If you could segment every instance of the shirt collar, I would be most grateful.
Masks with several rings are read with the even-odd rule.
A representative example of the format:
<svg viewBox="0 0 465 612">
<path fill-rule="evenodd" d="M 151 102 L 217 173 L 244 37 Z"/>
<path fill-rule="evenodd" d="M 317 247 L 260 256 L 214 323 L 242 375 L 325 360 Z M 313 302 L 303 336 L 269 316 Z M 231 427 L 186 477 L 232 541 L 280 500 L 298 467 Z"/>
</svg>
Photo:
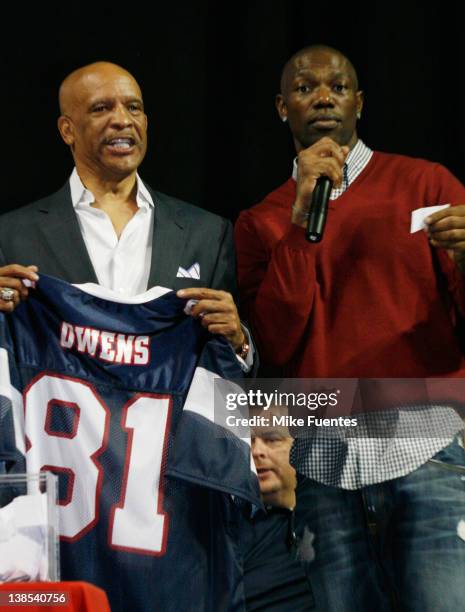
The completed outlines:
<svg viewBox="0 0 465 612">
<path fill-rule="evenodd" d="M 349 186 L 354 179 L 363 169 L 370 159 L 373 152 L 360 138 L 349 153 L 345 162 Z M 297 178 L 297 156 L 293 162 L 293 168 L 292 177 L 296 182 Z"/>
<path fill-rule="evenodd" d="M 76 168 L 74 168 L 69 180 L 72 203 L 74 208 L 82 205 L 85 206 L 90 206 L 95 200 L 93 193 L 84 186 L 79 176 Z M 137 173 L 136 174 L 136 181 L 137 185 L 136 202 L 139 208 L 145 208 L 154 207 L 154 203 L 150 193 Z"/>
</svg>

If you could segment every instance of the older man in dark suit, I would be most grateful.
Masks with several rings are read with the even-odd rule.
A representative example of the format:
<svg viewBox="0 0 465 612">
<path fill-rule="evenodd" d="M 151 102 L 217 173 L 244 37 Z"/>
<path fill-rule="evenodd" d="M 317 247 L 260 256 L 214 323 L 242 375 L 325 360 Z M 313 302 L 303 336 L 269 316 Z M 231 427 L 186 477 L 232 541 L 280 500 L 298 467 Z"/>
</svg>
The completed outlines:
<svg viewBox="0 0 465 612">
<path fill-rule="evenodd" d="M 96 282 L 125 296 L 138 294 L 156 284 L 180 290 L 179 296 L 199 300 L 192 311 L 193 316 L 202 315 L 202 324 L 212 332 L 224 335 L 242 358 L 247 356 L 248 346 L 232 295 L 235 291 L 235 268 L 231 226 L 227 220 L 153 190 L 144 184 L 137 173 L 147 148 L 147 121 L 140 88 L 132 75 L 119 66 L 105 62 L 97 62 L 74 71 L 61 84 L 59 96 L 61 114 L 58 120 L 58 128 L 65 143 L 70 147 L 76 167 L 66 185 L 53 195 L 1 217 L 0 224 L 0 311 L 9 312 L 29 293 L 22 280 L 36 281 L 40 271 L 74 283 Z"/>
</svg>

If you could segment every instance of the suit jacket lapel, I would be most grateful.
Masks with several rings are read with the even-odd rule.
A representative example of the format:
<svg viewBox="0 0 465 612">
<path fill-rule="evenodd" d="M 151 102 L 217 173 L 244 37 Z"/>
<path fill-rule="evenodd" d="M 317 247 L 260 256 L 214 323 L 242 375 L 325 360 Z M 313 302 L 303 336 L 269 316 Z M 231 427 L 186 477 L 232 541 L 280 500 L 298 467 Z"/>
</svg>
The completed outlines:
<svg viewBox="0 0 465 612">
<path fill-rule="evenodd" d="M 181 203 L 161 193 L 150 190 L 152 194 L 154 203 L 154 227 L 152 247 L 152 258 L 148 286 L 150 288 L 157 285 L 172 288 L 185 247 L 188 221 L 185 217 Z"/>
<path fill-rule="evenodd" d="M 56 259 L 57 267 L 62 269 L 64 279 L 71 283 L 98 282 L 80 230 L 76 214 L 72 205 L 69 183 L 66 183 L 64 187 L 48 198 L 44 200 L 40 210 L 44 215 L 44 221 L 39 226 L 48 247 L 53 253 Z"/>
<path fill-rule="evenodd" d="M 66 183 L 62 189 L 43 201 L 40 210 L 44 215 L 44 221 L 39 225 L 47 247 L 52 251 L 57 267 L 61 272 L 60 277 L 72 283 L 98 282 L 80 230 L 76 214 L 72 205 L 69 183 Z M 186 244 L 189 223 L 181 202 L 149 188 L 154 202 L 154 223 L 151 264 L 148 288 L 158 285 L 169 288 L 173 287 Z"/>
</svg>

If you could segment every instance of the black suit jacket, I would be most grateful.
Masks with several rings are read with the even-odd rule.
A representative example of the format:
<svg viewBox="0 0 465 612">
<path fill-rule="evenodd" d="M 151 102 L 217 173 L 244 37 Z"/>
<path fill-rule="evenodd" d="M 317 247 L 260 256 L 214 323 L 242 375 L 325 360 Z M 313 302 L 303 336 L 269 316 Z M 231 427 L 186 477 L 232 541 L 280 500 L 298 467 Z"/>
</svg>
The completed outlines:
<svg viewBox="0 0 465 612">
<path fill-rule="evenodd" d="M 235 259 L 231 223 L 223 218 L 149 188 L 155 204 L 152 257 L 148 288 L 157 285 L 177 290 L 184 287 L 201 286 L 230 291 L 236 297 Z M 38 265 L 39 271 L 73 283 L 98 282 L 89 257 L 72 203 L 69 182 L 64 187 L 52 195 L 19 209 L 0 216 L 0 267 L 7 264 Z M 200 280 L 189 278 L 178 278 L 177 273 L 180 266 L 187 270 L 196 261 L 200 266 Z"/>
</svg>

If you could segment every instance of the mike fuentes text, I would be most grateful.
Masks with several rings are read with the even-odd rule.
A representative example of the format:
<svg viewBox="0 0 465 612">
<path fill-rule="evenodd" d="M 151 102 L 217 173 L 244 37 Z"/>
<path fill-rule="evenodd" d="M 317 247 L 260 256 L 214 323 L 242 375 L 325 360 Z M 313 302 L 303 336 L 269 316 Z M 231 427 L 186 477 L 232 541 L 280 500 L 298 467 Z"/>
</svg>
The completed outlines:
<svg viewBox="0 0 465 612">
<path fill-rule="evenodd" d="M 229 427 L 294 427 L 307 427 L 311 426 L 324 427 L 344 426 L 345 427 L 356 427 L 358 423 L 356 418 L 341 417 L 335 418 L 319 418 L 309 414 L 306 418 L 299 418 L 288 415 L 272 415 L 268 416 L 256 415 L 247 418 L 230 415 L 226 416 L 226 425 Z"/>
</svg>

